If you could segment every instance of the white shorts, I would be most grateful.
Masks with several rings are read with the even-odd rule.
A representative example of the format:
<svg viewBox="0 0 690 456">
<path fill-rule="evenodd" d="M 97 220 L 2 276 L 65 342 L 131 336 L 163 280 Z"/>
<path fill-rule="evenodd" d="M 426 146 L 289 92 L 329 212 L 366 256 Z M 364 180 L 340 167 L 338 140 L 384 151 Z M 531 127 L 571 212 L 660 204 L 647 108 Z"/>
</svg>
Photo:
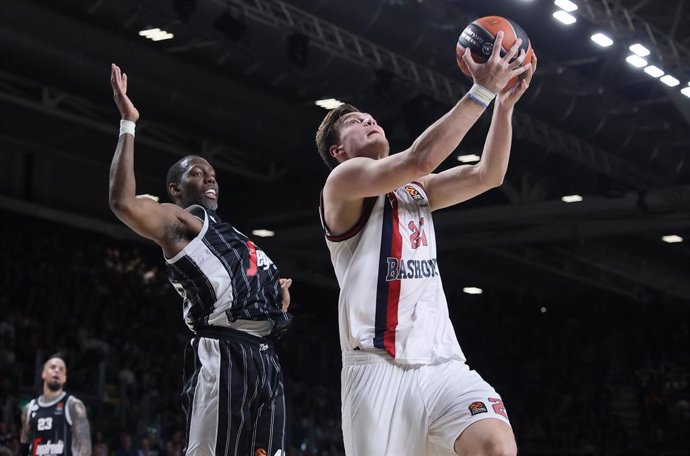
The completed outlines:
<svg viewBox="0 0 690 456">
<path fill-rule="evenodd" d="M 453 360 L 439 364 L 412 367 L 398 364 L 385 352 L 343 351 L 342 388 L 342 424 L 346 456 L 454 455 L 454 442 L 469 425 L 477 421 L 489 418 L 498 419 L 510 424 L 501 398 L 492 387 L 462 361 Z"/>
</svg>

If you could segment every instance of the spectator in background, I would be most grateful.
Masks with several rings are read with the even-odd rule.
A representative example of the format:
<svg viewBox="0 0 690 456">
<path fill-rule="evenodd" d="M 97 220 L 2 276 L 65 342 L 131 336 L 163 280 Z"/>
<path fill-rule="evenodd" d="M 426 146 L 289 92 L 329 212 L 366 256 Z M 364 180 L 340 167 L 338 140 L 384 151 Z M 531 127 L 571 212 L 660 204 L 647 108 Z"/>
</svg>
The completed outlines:
<svg viewBox="0 0 690 456">
<path fill-rule="evenodd" d="M 115 451 L 115 456 L 139 456 L 139 451 L 133 447 L 131 435 L 125 431 L 120 434 L 120 443 L 119 447 Z"/>
</svg>

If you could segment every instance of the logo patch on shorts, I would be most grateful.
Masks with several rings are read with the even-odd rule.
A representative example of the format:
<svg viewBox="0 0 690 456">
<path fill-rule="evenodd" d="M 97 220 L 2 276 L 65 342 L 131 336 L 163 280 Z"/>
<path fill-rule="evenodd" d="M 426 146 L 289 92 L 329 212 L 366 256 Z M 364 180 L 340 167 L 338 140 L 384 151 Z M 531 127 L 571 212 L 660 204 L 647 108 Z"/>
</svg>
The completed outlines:
<svg viewBox="0 0 690 456">
<path fill-rule="evenodd" d="M 484 403 L 479 401 L 478 401 L 471 403 L 468 408 L 472 416 L 476 415 L 480 413 L 487 413 L 487 409 Z"/>
<path fill-rule="evenodd" d="M 267 454 L 265 449 L 261 448 L 257 449 L 256 448 L 254 455 L 257 456 L 266 456 Z"/>
</svg>

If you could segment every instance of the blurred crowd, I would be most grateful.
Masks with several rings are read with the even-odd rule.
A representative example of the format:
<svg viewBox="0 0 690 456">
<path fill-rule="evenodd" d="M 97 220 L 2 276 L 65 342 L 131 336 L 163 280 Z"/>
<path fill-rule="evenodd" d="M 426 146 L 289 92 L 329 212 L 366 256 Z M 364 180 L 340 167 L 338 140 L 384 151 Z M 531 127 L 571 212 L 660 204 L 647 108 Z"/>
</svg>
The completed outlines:
<svg viewBox="0 0 690 456">
<path fill-rule="evenodd" d="M 179 405 L 183 347 L 190 335 L 181 318 L 181 302 L 163 271 L 162 253 L 152 245 L 128 242 L 35 219 L 0 212 L 0 455 L 16 454 L 21 406 L 41 391 L 38 373 L 46 356 L 58 351 L 64 354 L 68 365 L 68 390 L 88 404 L 94 456 L 181 456 L 184 440 L 184 418 Z M 513 425 L 521 454 L 688 454 L 690 450 L 690 354 L 689 303 L 669 302 L 640 303 L 603 296 L 586 299 L 520 296 L 505 291 L 474 298 L 449 295 L 451 315 L 469 363 L 502 394 Z M 277 347 L 285 371 L 288 421 L 288 456 L 344 456 L 340 426 L 339 350 L 337 335 L 337 291 L 313 289 L 295 282 L 292 309 L 297 322 Z"/>
</svg>

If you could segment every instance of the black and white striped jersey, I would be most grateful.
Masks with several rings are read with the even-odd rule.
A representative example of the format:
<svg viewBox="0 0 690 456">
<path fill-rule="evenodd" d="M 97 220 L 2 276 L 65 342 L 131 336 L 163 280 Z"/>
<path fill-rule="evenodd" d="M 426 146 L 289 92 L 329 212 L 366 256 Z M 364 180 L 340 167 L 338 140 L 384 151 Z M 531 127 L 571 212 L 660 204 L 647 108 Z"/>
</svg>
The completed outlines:
<svg viewBox="0 0 690 456">
<path fill-rule="evenodd" d="M 57 398 L 49 402 L 44 402 L 41 397 L 33 399 L 28 405 L 28 417 L 31 434 L 30 449 L 30 456 L 72 456 L 72 422 L 69 412 L 68 402 L 73 399 L 68 393 L 64 393 Z"/>
<path fill-rule="evenodd" d="M 278 335 L 286 329 L 292 317 L 282 310 L 282 295 L 279 283 L 279 270 L 265 253 L 242 233 L 228 223 L 222 221 L 214 212 L 197 205 L 186 209 L 203 221 L 203 226 L 200 232 L 185 248 L 172 258 L 165 259 L 170 281 L 183 299 L 183 317 L 192 332 L 207 326 L 231 327 L 259 336 Z"/>
</svg>

